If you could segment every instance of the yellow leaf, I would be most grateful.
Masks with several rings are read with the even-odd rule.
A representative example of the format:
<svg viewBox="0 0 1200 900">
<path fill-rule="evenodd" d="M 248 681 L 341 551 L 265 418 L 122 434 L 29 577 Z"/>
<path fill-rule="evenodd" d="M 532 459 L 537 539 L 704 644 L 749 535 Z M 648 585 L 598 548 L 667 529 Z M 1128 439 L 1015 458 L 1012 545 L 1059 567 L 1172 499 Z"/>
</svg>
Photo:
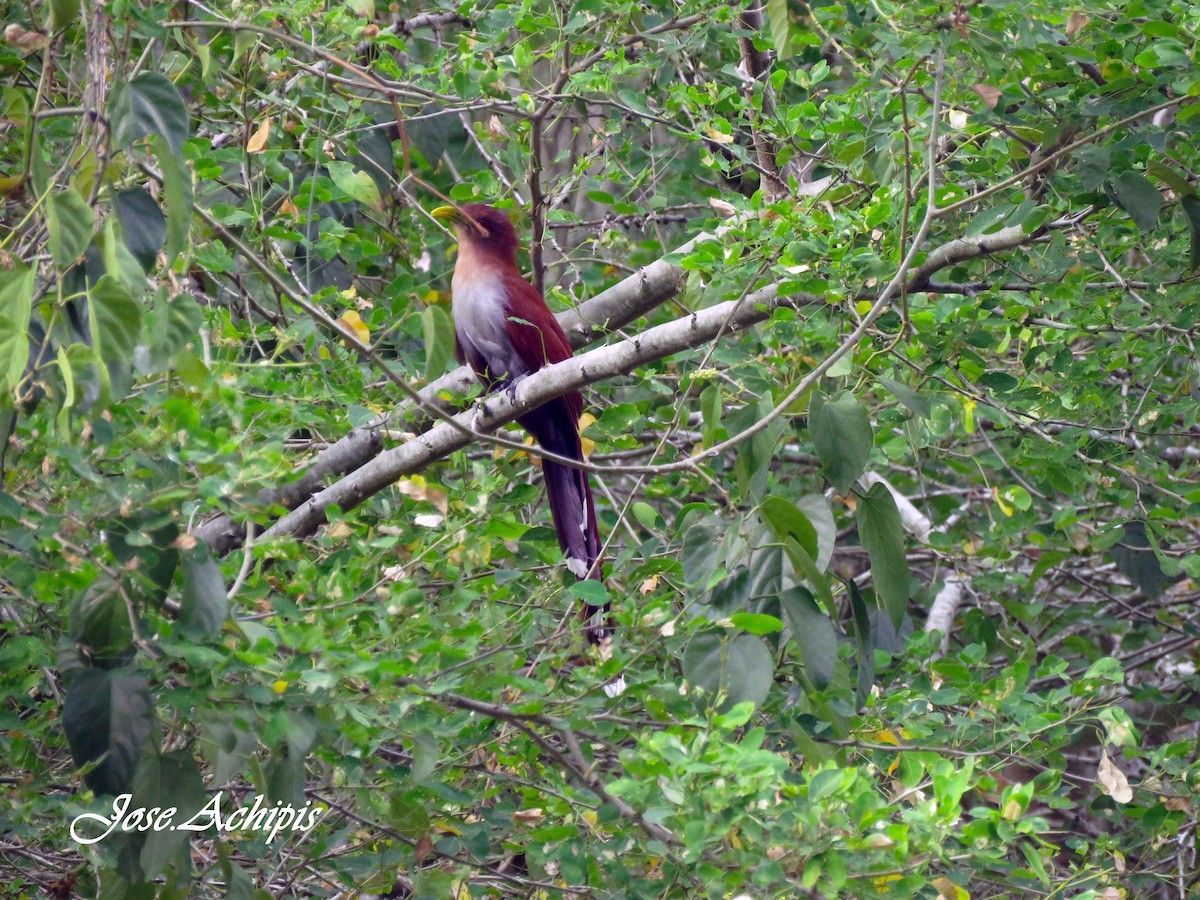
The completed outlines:
<svg viewBox="0 0 1200 900">
<path fill-rule="evenodd" d="M 933 886 L 938 890 L 938 900 L 969 900 L 970 896 L 968 892 L 948 878 L 943 876 L 936 879 L 932 882 Z"/>
<path fill-rule="evenodd" d="M 350 309 L 335 321 L 340 329 L 350 336 L 356 338 L 362 345 L 370 345 L 370 331 L 356 310 Z"/>
<path fill-rule="evenodd" d="M 6 196 L 12 193 L 24 183 L 24 175 L 18 175 L 14 176 L 6 176 L 0 177 L 0 196 Z"/>
<path fill-rule="evenodd" d="M 993 487 L 991 492 L 993 498 L 1006 517 L 1011 517 L 1013 513 L 1013 508 L 1005 503 L 1002 499 L 998 488 Z"/>
<path fill-rule="evenodd" d="M 968 399 L 963 399 L 964 430 L 969 434 L 973 434 L 975 430 L 974 410 L 976 405 L 975 401 Z"/>
<path fill-rule="evenodd" d="M 327 534 L 330 538 L 340 539 L 348 537 L 353 532 L 348 524 L 344 522 L 339 522 L 328 529 Z"/>
<path fill-rule="evenodd" d="M 578 423 L 580 434 L 581 432 L 581 447 L 585 460 L 589 459 L 596 446 L 594 441 L 582 435 L 589 425 L 596 421 L 596 418 L 589 413 L 583 413 L 580 417 Z"/>
<path fill-rule="evenodd" d="M 265 117 L 262 122 L 254 133 L 248 140 L 246 146 L 246 152 L 252 154 L 257 154 L 263 152 L 269 139 L 271 128 L 270 117 Z"/>
<path fill-rule="evenodd" d="M 901 746 L 901 742 L 891 730 L 878 730 L 871 733 L 869 736 L 874 742 L 879 743 L 890 744 L 896 746 Z"/>
<path fill-rule="evenodd" d="M 710 125 L 706 129 L 710 139 L 715 143 L 724 145 L 733 143 L 734 139 L 733 134 L 728 134 L 718 131 Z"/>
</svg>

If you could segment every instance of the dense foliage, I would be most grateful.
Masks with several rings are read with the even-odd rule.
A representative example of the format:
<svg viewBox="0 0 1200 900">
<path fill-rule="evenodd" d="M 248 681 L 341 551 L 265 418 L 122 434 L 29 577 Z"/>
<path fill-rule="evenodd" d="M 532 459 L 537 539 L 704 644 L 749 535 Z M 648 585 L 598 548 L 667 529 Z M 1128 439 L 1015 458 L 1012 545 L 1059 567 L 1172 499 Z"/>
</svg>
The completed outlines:
<svg viewBox="0 0 1200 900">
<path fill-rule="evenodd" d="M 775 897 L 1187 896 L 1200 881 L 1195 700 L 1200 563 L 1197 334 L 1200 250 L 1200 10 L 1188 2 L 850 3 L 436 2 L 420 6 L 83 3 L 8 4 L 0 61 L 0 688 L 0 865 L 8 896 Z M 589 356 L 582 368 L 538 373 L 521 386 L 541 399 L 587 384 L 585 429 L 608 559 L 606 588 L 567 575 L 522 432 L 471 430 L 513 417 L 511 397 L 473 406 L 479 388 L 454 364 L 449 298 L 452 241 L 427 211 L 443 202 L 491 202 L 512 211 L 525 244 L 520 261 Z M 71 832 L 76 815 L 108 813 L 123 793 L 144 809 L 263 803 L 318 811 L 310 828 L 123 831 L 88 845 Z M 612 647 L 586 652 L 573 610 L 610 597 L 620 626 Z"/>
</svg>

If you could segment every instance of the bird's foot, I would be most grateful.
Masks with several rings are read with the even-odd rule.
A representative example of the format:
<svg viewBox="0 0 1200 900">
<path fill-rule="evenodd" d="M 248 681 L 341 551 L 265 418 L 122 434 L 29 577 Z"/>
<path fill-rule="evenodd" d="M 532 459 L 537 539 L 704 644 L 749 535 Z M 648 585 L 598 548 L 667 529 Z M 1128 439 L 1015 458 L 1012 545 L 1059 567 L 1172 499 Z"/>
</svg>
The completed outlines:
<svg viewBox="0 0 1200 900">
<path fill-rule="evenodd" d="M 511 403 L 515 406 L 517 403 L 516 391 L 518 386 L 528 375 L 522 374 L 513 377 L 507 381 L 503 389 L 508 396 Z"/>
</svg>

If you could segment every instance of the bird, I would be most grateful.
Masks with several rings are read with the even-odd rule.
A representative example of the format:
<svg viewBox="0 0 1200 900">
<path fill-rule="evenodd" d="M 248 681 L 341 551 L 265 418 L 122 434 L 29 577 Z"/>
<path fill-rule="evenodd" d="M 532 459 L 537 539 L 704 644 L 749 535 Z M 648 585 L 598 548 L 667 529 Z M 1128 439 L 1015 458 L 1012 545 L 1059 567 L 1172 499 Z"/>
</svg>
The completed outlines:
<svg viewBox="0 0 1200 900">
<path fill-rule="evenodd" d="M 513 223 L 505 213 L 487 204 L 473 203 L 460 206 L 439 206 L 430 215 L 452 226 L 459 244 L 451 285 L 451 305 L 455 337 L 455 356 L 461 364 L 468 364 L 486 391 L 513 390 L 519 381 L 542 368 L 573 357 L 566 335 L 540 293 L 521 274 L 515 257 L 520 243 Z M 542 471 L 556 534 L 568 568 L 577 578 L 603 581 L 601 551 L 595 505 L 588 475 L 586 471 L 543 457 Z M 584 461 L 579 426 L 584 401 L 580 393 L 571 391 L 517 417 L 517 421 L 543 449 L 568 459 Z M 612 637 L 615 626 L 609 604 L 596 608 L 584 603 L 579 611 L 589 643 L 599 646 Z"/>
</svg>

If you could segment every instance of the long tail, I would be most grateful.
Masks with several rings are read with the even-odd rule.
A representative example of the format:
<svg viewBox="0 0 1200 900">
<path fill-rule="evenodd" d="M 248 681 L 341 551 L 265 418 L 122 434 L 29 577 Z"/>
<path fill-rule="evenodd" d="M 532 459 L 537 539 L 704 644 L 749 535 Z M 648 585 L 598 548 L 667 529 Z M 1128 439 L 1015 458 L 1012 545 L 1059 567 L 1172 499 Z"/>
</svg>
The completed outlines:
<svg viewBox="0 0 1200 900">
<path fill-rule="evenodd" d="M 543 458 L 542 469 L 557 537 L 570 569 L 578 578 L 602 581 L 599 534 L 593 497 L 587 472 Z M 519 421 L 547 451 L 582 461 L 583 456 L 577 424 L 578 418 L 572 411 L 569 397 L 553 401 L 521 417 Z M 589 643 L 598 644 L 613 633 L 615 626 L 608 604 L 598 608 L 585 604 L 579 609 Z"/>
</svg>

